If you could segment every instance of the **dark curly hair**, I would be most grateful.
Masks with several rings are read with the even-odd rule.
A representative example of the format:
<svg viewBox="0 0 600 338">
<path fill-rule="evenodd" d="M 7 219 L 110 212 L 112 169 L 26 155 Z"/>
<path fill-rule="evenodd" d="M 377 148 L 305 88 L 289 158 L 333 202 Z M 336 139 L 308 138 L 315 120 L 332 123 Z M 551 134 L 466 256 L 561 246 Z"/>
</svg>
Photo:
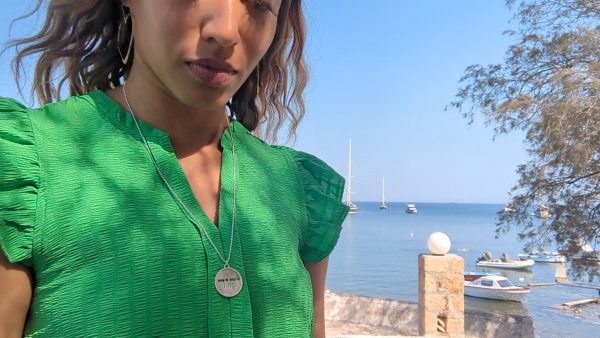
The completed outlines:
<svg viewBox="0 0 600 338">
<path fill-rule="evenodd" d="M 32 94 L 42 104 L 60 100 L 60 92 L 67 82 L 70 95 L 79 95 L 96 89 L 105 90 L 119 86 L 130 70 L 133 57 L 126 65 L 122 64 L 119 52 L 126 49 L 132 30 L 124 30 L 119 38 L 119 23 L 123 16 L 122 3 L 118 0 L 50 0 L 47 4 L 46 19 L 40 31 L 33 36 L 9 41 L 6 48 L 16 47 L 16 55 L 13 61 L 13 71 L 19 88 L 25 58 L 33 55 L 38 57 L 35 68 Z M 303 95 L 308 76 L 303 54 L 305 42 L 305 24 L 301 0 L 282 0 L 274 40 L 257 68 L 260 74 L 249 77 L 233 97 L 230 106 L 236 117 L 244 126 L 268 140 L 276 140 L 278 131 L 283 125 L 288 124 L 289 136 L 294 136 L 296 128 L 303 117 L 305 109 Z M 34 9 L 23 17 L 30 16 L 46 7 L 44 0 L 38 0 Z"/>
</svg>

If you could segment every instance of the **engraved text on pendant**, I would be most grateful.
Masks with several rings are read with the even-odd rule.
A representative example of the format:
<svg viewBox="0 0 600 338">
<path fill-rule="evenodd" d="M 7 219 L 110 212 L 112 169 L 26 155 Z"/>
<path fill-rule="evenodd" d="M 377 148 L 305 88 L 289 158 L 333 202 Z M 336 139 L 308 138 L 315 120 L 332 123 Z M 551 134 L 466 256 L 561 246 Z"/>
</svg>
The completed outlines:
<svg viewBox="0 0 600 338">
<path fill-rule="evenodd" d="M 215 277 L 215 287 L 219 293 L 223 296 L 228 297 L 233 297 L 237 295 L 241 290 L 243 284 L 241 274 L 236 270 L 232 268 L 228 267 L 224 267 L 223 269 L 219 270 Z"/>
</svg>

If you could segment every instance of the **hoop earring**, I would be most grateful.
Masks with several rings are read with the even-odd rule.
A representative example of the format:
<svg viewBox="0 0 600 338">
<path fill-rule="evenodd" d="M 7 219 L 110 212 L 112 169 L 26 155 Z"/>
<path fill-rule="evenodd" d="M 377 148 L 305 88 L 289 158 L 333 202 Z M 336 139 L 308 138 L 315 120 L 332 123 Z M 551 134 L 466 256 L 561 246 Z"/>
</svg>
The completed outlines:
<svg viewBox="0 0 600 338">
<path fill-rule="evenodd" d="M 125 11 L 123 7 L 123 21 L 119 23 L 117 35 L 117 48 L 123 64 L 125 65 L 128 63 L 131 52 L 133 45 L 133 34 L 131 34 L 126 54 L 124 57 L 121 49 L 121 44 L 120 39 L 122 32 L 122 27 L 123 25 L 128 26 L 128 21 L 132 20 L 131 16 L 129 13 L 125 14 Z"/>
<path fill-rule="evenodd" d="M 256 95 L 259 96 L 260 94 L 260 64 L 257 64 L 256 71 Z"/>
</svg>

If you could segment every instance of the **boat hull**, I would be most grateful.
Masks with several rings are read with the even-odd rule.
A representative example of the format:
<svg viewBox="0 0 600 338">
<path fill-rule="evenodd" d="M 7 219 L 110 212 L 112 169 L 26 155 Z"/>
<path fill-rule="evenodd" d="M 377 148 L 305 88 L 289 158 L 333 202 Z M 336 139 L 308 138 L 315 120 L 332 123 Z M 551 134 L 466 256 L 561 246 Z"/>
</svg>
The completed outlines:
<svg viewBox="0 0 600 338">
<path fill-rule="evenodd" d="M 532 257 L 532 258 L 535 262 L 550 263 L 565 263 L 567 260 L 565 256 L 541 256 L 537 257 Z"/>
<path fill-rule="evenodd" d="M 516 288 L 509 290 L 498 290 L 498 289 L 476 286 L 468 285 L 472 282 L 465 282 L 464 291 L 465 296 L 505 301 L 519 302 L 523 302 L 528 293 L 530 292 L 529 289 L 516 287 Z"/>
<path fill-rule="evenodd" d="M 547 263 L 566 263 L 567 259 L 566 256 L 562 255 L 548 254 L 519 254 L 519 257 L 526 259 L 532 259 L 536 262 Z"/>
<path fill-rule="evenodd" d="M 349 214 L 354 214 L 358 212 L 358 206 L 356 205 L 357 204 L 351 203 L 348 205 L 349 209 Z"/>
<path fill-rule="evenodd" d="M 529 260 L 504 262 L 500 261 L 480 261 L 476 263 L 476 266 L 481 267 L 498 268 L 503 269 L 518 270 L 527 269 L 535 264 L 535 261 L 531 259 L 527 259 Z"/>
</svg>

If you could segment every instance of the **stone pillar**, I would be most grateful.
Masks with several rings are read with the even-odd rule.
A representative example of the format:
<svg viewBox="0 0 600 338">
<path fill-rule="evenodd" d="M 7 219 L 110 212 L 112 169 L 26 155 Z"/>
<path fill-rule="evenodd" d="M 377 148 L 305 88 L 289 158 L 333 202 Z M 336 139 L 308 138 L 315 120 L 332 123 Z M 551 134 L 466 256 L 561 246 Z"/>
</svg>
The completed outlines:
<svg viewBox="0 0 600 338">
<path fill-rule="evenodd" d="M 419 254 L 419 292 L 418 296 L 419 310 L 419 332 L 420 336 L 443 337 L 464 337 L 464 262 L 463 258 L 453 254 L 439 255 Z"/>
</svg>

